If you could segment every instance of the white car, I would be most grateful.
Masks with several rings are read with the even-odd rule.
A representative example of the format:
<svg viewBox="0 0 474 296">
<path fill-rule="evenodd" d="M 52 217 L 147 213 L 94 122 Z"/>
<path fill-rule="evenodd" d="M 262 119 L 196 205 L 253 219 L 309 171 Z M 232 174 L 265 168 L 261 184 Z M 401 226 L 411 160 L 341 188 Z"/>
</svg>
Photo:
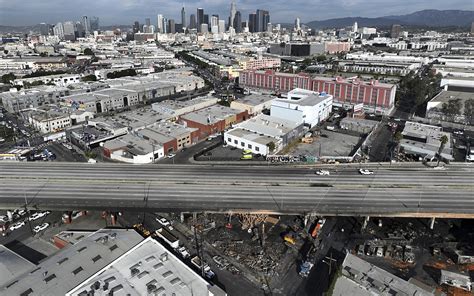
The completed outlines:
<svg viewBox="0 0 474 296">
<path fill-rule="evenodd" d="M 8 216 L 2 215 L 0 215 L 0 222 L 8 222 L 9 220 Z"/>
<path fill-rule="evenodd" d="M 13 231 L 22 227 L 25 225 L 25 222 L 23 221 L 19 222 L 18 222 L 14 224 L 9 227 L 10 231 Z"/>
<path fill-rule="evenodd" d="M 171 153 L 167 155 L 168 158 L 172 158 L 176 156 L 176 154 L 172 153 Z"/>
<path fill-rule="evenodd" d="M 48 215 L 51 212 L 47 211 L 44 211 L 46 212 L 37 212 L 31 215 L 29 218 L 30 221 L 33 221 Z"/>
<path fill-rule="evenodd" d="M 453 133 L 457 135 L 463 135 L 464 133 L 464 132 L 460 130 L 458 131 L 454 131 Z"/>
<path fill-rule="evenodd" d="M 184 259 L 188 258 L 190 255 L 186 248 L 183 245 L 181 248 L 180 246 L 177 250 Z"/>
<path fill-rule="evenodd" d="M 43 224 L 35 226 L 33 229 L 33 230 L 35 233 L 39 233 L 39 232 L 44 230 L 49 227 L 49 223 L 43 223 Z"/>
<path fill-rule="evenodd" d="M 366 169 L 359 169 L 359 173 L 363 175 L 372 175 L 374 172 L 370 170 Z"/>
<path fill-rule="evenodd" d="M 329 176 L 330 174 L 330 172 L 326 170 L 319 170 L 314 173 L 321 176 Z"/>
<path fill-rule="evenodd" d="M 161 224 L 162 225 L 166 227 L 166 226 L 170 226 L 171 224 L 166 218 L 158 217 L 157 216 L 155 220 Z"/>
</svg>

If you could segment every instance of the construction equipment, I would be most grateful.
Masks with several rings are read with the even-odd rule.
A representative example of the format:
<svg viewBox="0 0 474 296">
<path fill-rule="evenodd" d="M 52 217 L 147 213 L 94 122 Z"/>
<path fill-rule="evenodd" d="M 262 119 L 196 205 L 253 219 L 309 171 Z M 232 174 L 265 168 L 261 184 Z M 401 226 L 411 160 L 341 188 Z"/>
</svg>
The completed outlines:
<svg viewBox="0 0 474 296">
<path fill-rule="evenodd" d="M 142 225 L 144 224 L 135 224 L 134 223 L 133 228 L 143 236 L 145 237 L 149 237 L 151 234 L 151 232 Z"/>
<path fill-rule="evenodd" d="M 325 224 L 326 220 L 327 219 L 319 219 L 318 221 L 311 232 L 311 235 L 314 239 L 317 238 L 320 231 L 324 224 Z"/>
<path fill-rule="evenodd" d="M 294 233 L 290 232 L 290 233 L 285 234 L 283 238 L 285 242 L 290 243 L 288 244 L 295 245 L 296 243 L 296 235 Z"/>
</svg>

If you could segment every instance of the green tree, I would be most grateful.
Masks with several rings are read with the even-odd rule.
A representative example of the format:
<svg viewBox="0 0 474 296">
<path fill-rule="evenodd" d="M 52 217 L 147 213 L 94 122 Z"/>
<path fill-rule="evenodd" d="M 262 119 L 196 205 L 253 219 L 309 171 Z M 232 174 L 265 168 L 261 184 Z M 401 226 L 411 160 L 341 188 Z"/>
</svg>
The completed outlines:
<svg viewBox="0 0 474 296">
<path fill-rule="evenodd" d="M 466 122 L 471 125 L 474 124 L 474 99 L 469 99 L 464 102 L 464 110 L 463 114 L 465 117 Z"/>
<path fill-rule="evenodd" d="M 399 154 L 400 148 L 400 143 L 403 138 L 403 136 L 401 132 L 399 131 L 397 131 L 394 136 L 394 140 L 397 144 L 397 155 Z"/>
<path fill-rule="evenodd" d="M 94 56 L 94 52 L 89 48 L 88 48 L 84 49 L 84 50 L 83 54 L 86 55 L 90 56 Z"/>
<path fill-rule="evenodd" d="M 268 148 L 270 152 L 274 152 L 274 151 L 276 148 L 276 146 L 274 142 L 272 142 L 274 141 L 270 142 L 266 145 Z"/>
<path fill-rule="evenodd" d="M 16 79 L 16 77 L 13 73 L 10 73 L 2 75 L 1 80 L 2 83 L 7 84 L 11 83 L 12 81 Z"/>
<path fill-rule="evenodd" d="M 320 55 L 316 57 L 316 61 L 319 63 L 326 61 L 327 59 L 326 55 Z"/>
<path fill-rule="evenodd" d="M 440 137 L 439 142 L 440 140 L 440 145 L 438 150 L 437 165 L 438 167 L 441 159 L 441 154 L 444 149 L 445 145 L 447 144 L 449 140 L 447 136 L 445 135 L 444 135 Z"/>
<path fill-rule="evenodd" d="M 89 75 L 88 75 L 81 78 L 81 80 L 85 82 L 90 81 L 97 81 L 97 77 L 93 74 Z"/>
<path fill-rule="evenodd" d="M 454 121 L 456 117 L 456 116 L 461 114 L 462 104 L 460 99 L 453 99 L 455 100 L 450 100 L 446 103 L 442 104 L 441 112 L 449 118 L 449 120 Z"/>
</svg>

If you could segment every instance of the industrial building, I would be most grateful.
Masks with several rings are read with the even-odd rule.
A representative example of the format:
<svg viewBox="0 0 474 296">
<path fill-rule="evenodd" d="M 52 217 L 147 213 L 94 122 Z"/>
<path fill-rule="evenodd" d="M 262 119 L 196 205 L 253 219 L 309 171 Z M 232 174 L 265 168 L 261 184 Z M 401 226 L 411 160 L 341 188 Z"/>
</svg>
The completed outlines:
<svg viewBox="0 0 474 296">
<path fill-rule="evenodd" d="M 238 110 L 247 111 L 249 115 L 256 115 L 260 113 L 266 109 L 270 109 L 272 102 L 277 98 L 271 95 L 257 94 L 251 94 L 249 95 L 238 99 L 231 102 L 230 107 Z"/>
<path fill-rule="evenodd" d="M 114 295 L 182 295 L 223 296 L 227 295 L 223 290 L 208 283 L 195 272 L 153 238 L 149 237 L 130 249 L 120 257 L 92 275 L 66 294 L 68 296 L 76 296 L 88 294 L 92 290 L 101 290 Z"/>
<path fill-rule="evenodd" d="M 243 71 L 240 75 L 240 85 L 244 87 L 255 88 L 268 89 L 276 91 L 289 91 L 293 89 L 298 88 L 315 91 L 332 95 L 334 99 L 334 105 L 339 106 L 350 106 L 362 103 L 367 112 L 386 114 L 390 113 L 394 107 L 396 90 L 397 88 L 395 84 L 381 83 L 377 80 L 365 81 L 356 77 L 348 79 L 340 77 L 331 78 L 333 77 L 312 76 L 306 73 L 293 74 L 277 72 L 270 70 L 265 71 Z"/>
<path fill-rule="evenodd" d="M 278 152 L 282 149 L 289 143 L 301 137 L 304 132 L 303 124 L 277 117 L 261 114 L 239 124 L 235 127 L 224 133 L 224 140 L 227 145 L 241 149 L 249 150 L 256 154 L 267 155 Z M 271 151 L 269 143 L 274 143 L 275 149 Z"/>
<path fill-rule="evenodd" d="M 217 98 L 210 96 L 203 96 L 205 97 L 200 97 L 189 100 L 181 101 L 171 100 L 167 100 L 157 103 L 152 103 L 152 109 L 158 112 L 170 114 L 174 119 L 184 114 L 192 112 L 201 109 L 214 105 L 218 102 Z"/>
<path fill-rule="evenodd" d="M 287 95 L 287 98 L 278 98 L 272 101 L 270 113 L 273 116 L 288 120 L 311 127 L 317 125 L 328 118 L 332 109 L 333 100 L 333 96 L 323 93 L 321 94 L 316 92 L 298 88 L 291 90 Z"/>
<path fill-rule="evenodd" d="M 199 130 L 199 134 L 198 138 L 201 139 L 207 138 L 208 136 L 220 133 L 236 124 L 248 119 L 248 115 L 247 111 L 243 111 L 220 105 L 214 105 L 209 107 L 185 114 L 179 117 L 179 122 L 187 127 L 197 128 Z"/>
<path fill-rule="evenodd" d="M 474 123 L 474 115 L 473 113 L 470 119 L 465 113 L 465 103 L 469 100 L 474 100 L 474 92 L 464 91 L 459 91 L 443 90 L 427 103 L 426 112 L 426 117 L 428 118 L 439 119 L 445 121 L 455 122 L 469 125 Z M 449 104 L 449 101 L 458 102 L 460 107 L 458 114 L 454 114 L 452 115 L 443 113 L 443 104 Z"/>
<path fill-rule="evenodd" d="M 347 253 L 342 265 L 342 275 L 336 281 L 332 295 L 339 296 L 351 295 L 354 296 L 379 295 L 407 295 L 430 296 L 436 295 L 430 291 L 425 290 L 421 287 L 416 285 L 411 282 L 406 281 L 354 255 Z"/>
<path fill-rule="evenodd" d="M 409 154 L 429 159 L 433 159 L 438 152 L 440 145 L 440 137 L 445 136 L 449 139 L 441 153 L 442 157 L 448 160 L 453 160 L 452 152 L 451 133 L 443 132 L 441 127 L 407 121 L 404 128 L 403 133 L 402 131 L 403 138 L 400 142 L 400 146 L 404 149 L 405 154 Z"/>
</svg>

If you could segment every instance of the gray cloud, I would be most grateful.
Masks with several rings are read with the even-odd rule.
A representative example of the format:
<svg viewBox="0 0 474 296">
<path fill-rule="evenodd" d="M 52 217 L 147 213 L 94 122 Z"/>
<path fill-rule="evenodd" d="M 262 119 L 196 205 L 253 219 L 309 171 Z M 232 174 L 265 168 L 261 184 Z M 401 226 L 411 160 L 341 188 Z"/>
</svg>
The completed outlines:
<svg viewBox="0 0 474 296">
<path fill-rule="evenodd" d="M 67 1 L 61 0 L 0 0 L 0 25 L 30 25 L 42 22 L 54 23 L 69 20 L 79 20 L 81 15 L 98 16 L 102 25 L 121 24 L 131 24 L 135 19 L 143 23 L 145 18 L 150 17 L 154 23 L 158 14 L 162 14 L 169 18 L 180 20 L 179 13 L 184 0 L 71 0 Z M 238 8 L 242 13 L 244 21 L 248 18 L 248 14 L 258 8 L 269 10 L 272 22 L 292 22 L 296 17 L 300 17 L 303 22 L 339 17 L 356 16 L 373 17 L 396 14 L 404 14 L 424 9 L 458 9 L 473 10 L 474 6 L 472 0 L 369 0 L 262 0 L 258 1 L 252 0 L 241 0 L 236 2 Z M 197 7 L 205 8 L 205 13 L 212 14 L 218 14 L 223 18 L 227 19 L 231 0 L 203 0 L 191 1 L 184 1 L 188 18 L 190 14 L 195 13 Z"/>
</svg>

